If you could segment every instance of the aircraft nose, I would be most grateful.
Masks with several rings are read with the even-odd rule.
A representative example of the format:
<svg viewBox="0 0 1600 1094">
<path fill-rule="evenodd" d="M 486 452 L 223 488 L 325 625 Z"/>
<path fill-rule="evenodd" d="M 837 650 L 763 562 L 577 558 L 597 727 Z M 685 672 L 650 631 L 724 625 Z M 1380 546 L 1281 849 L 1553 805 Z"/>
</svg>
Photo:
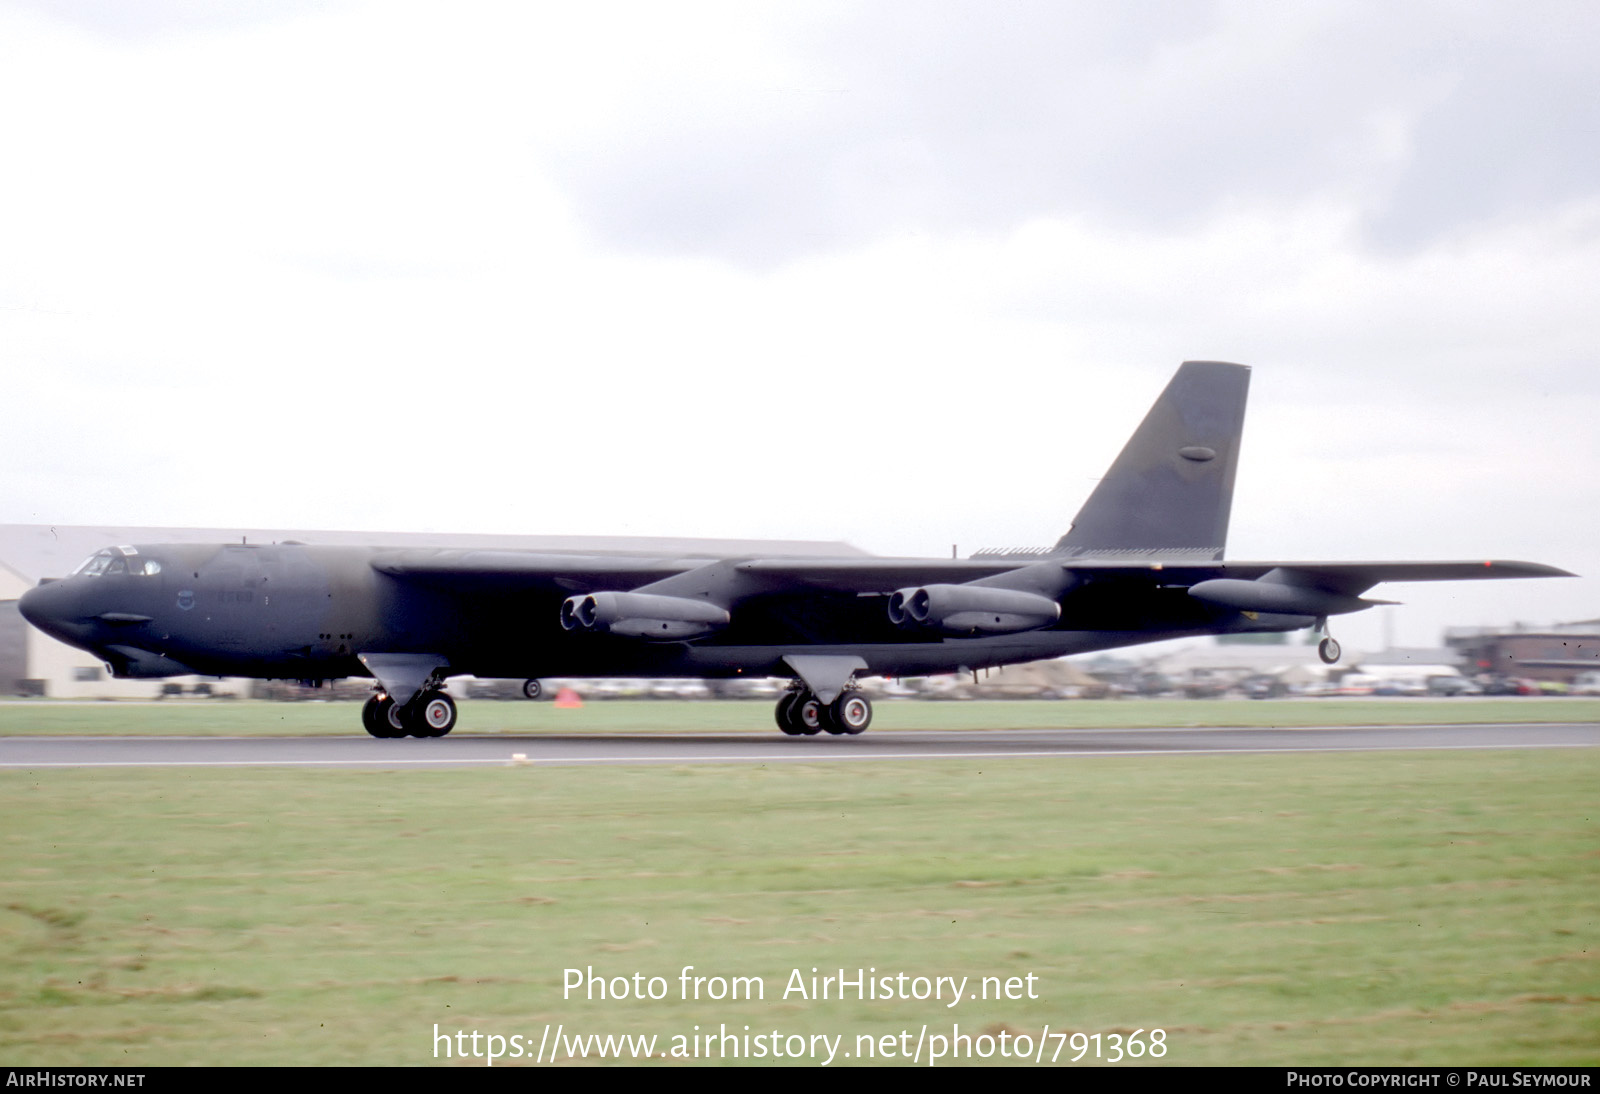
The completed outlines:
<svg viewBox="0 0 1600 1094">
<path fill-rule="evenodd" d="M 47 581 L 23 593 L 18 602 L 18 609 L 23 618 L 41 631 L 68 642 L 81 637 L 85 628 L 81 616 L 80 596 L 65 581 Z"/>
<path fill-rule="evenodd" d="M 51 614 L 49 606 L 55 594 L 49 591 L 51 583 L 41 584 L 25 591 L 18 601 L 18 611 L 31 624 L 37 627 L 41 626 L 41 622 Z"/>
</svg>

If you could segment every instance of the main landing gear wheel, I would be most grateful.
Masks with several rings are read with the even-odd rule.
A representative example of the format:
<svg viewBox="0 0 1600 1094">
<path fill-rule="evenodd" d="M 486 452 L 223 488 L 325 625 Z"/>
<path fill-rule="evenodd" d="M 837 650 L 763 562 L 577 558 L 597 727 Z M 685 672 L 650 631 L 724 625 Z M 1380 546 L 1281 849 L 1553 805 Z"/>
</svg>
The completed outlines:
<svg viewBox="0 0 1600 1094">
<path fill-rule="evenodd" d="M 400 713 L 394 701 L 386 694 L 376 693 L 364 702 L 361 715 L 364 728 L 374 738 L 400 738 L 406 736 L 409 732 L 400 717 Z"/>
<path fill-rule="evenodd" d="M 823 728 L 825 707 L 808 690 L 792 690 L 779 699 L 775 713 L 778 725 L 786 735 L 815 735 Z"/>
<path fill-rule="evenodd" d="M 417 737 L 443 737 L 453 729 L 457 719 L 457 708 L 451 697 L 441 692 L 424 693 L 413 701 L 404 712 L 403 718 L 411 735 Z"/>
<path fill-rule="evenodd" d="M 795 701 L 791 708 L 793 720 L 798 727 L 798 732 L 802 735 L 816 735 L 823 729 L 826 707 L 813 695 L 806 691 Z"/>
<path fill-rule="evenodd" d="M 533 700 L 538 700 L 542 698 L 544 689 L 540 680 L 535 678 L 529 678 L 522 686 L 522 691 L 526 699 Z"/>
<path fill-rule="evenodd" d="M 1318 645 L 1318 654 L 1321 660 L 1326 664 L 1332 665 L 1338 661 L 1342 653 L 1340 644 L 1330 636 L 1322 639 Z"/>
<path fill-rule="evenodd" d="M 377 716 L 385 697 L 375 693 L 364 702 L 361 712 L 361 718 L 364 729 L 372 736 L 379 737 L 383 735 L 380 731 L 380 724 Z"/>
<path fill-rule="evenodd" d="M 800 735 L 804 732 L 802 727 L 793 715 L 793 708 L 803 693 L 796 691 L 790 691 L 783 694 L 778 701 L 775 712 L 777 724 L 785 735 Z"/>
<path fill-rule="evenodd" d="M 778 726 L 787 735 L 815 735 L 824 730 L 833 735 L 854 735 L 862 732 L 871 724 L 872 706 L 868 699 L 856 692 L 846 692 L 829 704 L 822 704 L 811 691 L 793 690 L 784 694 L 777 703 L 775 715 Z"/>
<path fill-rule="evenodd" d="M 872 717 L 872 706 L 869 700 L 860 694 L 847 692 L 843 694 L 827 707 L 827 727 L 830 733 L 853 735 L 860 734 L 869 727 Z"/>
</svg>

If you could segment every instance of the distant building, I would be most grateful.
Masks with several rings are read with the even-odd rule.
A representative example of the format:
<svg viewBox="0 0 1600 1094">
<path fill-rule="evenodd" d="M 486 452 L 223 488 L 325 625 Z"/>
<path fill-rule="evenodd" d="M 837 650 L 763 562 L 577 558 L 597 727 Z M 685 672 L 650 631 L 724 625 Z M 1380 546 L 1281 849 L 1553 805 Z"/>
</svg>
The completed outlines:
<svg viewBox="0 0 1600 1094">
<path fill-rule="evenodd" d="M 1464 671 L 1571 684 L 1580 673 L 1600 670 L 1600 619 L 1537 628 L 1518 624 L 1510 628 L 1464 627 L 1446 628 L 1445 645 L 1459 652 L 1464 662 Z"/>
<path fill-rule="evenodd" d="M 1418 666 L 1426 668 L 1442 668 L 1471 672 L 1473 667 L 1465 661 L 1461 650 L 1446 647 L 1395 647 L 1360 656 L 1361 667 L 1387 667 L 1406 668 Z"/>
</svg>

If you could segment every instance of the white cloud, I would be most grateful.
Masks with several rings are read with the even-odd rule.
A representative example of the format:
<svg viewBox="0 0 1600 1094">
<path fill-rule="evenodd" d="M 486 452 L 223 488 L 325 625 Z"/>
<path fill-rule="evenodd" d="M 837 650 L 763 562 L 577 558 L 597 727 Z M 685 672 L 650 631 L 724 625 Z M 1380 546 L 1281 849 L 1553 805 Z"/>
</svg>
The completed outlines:
<svg viewBox="0 0 1600 1094">
<path fill-rule="evenodd" d="M 386 6 L 301 9 L 259 23 L 98 35 L 13 10 L 0 13 L 0 95 L 28 107 L 0 117 L 0 137 L 21 169 L 0 175 L 0 358 L 12 397 L 0 520 L 846 538 L 888 554 L 1052 542 L 1179 359 L 1214 356 L 1257 365 L 1234 528 L 1235 555 L 1517 555 L 1600 572 L 1595 482 L 1600 202 L 1574 153 L 1546 159 L 1566 182 L 1446 219 L 1402 248 L 1371 247 L 1373 216 L 1419 162 L 1430 113 L 1459 108 L 1455 70 L 1423 49 L 1413 72 L 1404 64 L 1437 13 L 1414 14 L 1361 66 L 1359 22 L 1330 7 L 1177 6 L 1183 17 L 1152 33 L 1158 7 L 1064 23 L 1022 6 L 1013 25 L 992 25 L 960 4 L 908 23 L 889 8 L 646 7 L 619 21 L 615 8 Z M 1591 579 L 1406 612 L 1419 623 L 1480 602 L 1533 619 L 1600 615 Z M 1474 10 L 1451 57 L 1469 57 L 1504 20 Z M 1454 167 L 1466 189 L 1495 190 L 1493 166 L 1473 158 Z M 1523 27 L 1516 56 L 1574 56 Z"/>
</svg>

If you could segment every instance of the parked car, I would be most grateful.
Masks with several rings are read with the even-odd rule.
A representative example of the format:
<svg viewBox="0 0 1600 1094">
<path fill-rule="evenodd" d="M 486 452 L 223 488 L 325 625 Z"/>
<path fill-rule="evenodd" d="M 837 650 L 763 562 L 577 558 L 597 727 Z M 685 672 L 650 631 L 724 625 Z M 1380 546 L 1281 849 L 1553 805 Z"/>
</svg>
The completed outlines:
<svg viewBox="0 0 1600 1094">
<path fill-rule="evenodd" d="M 1481 690 L 1464 677 L 1457 674 L 1428 676 L 1425 687 L 1430 695 L 1442 697 L 1450 697 L 1466 695 L 1481 694 Z"/>
<path fill-rule="evenodd" d="M 1239 687 L 1245 696 L 1252 699 L 1280 698 L 1289 694 L 1290 690 L 1281 678 L 1270 674 L 1254 674 L 1242 681 Z"/>
</svg>

